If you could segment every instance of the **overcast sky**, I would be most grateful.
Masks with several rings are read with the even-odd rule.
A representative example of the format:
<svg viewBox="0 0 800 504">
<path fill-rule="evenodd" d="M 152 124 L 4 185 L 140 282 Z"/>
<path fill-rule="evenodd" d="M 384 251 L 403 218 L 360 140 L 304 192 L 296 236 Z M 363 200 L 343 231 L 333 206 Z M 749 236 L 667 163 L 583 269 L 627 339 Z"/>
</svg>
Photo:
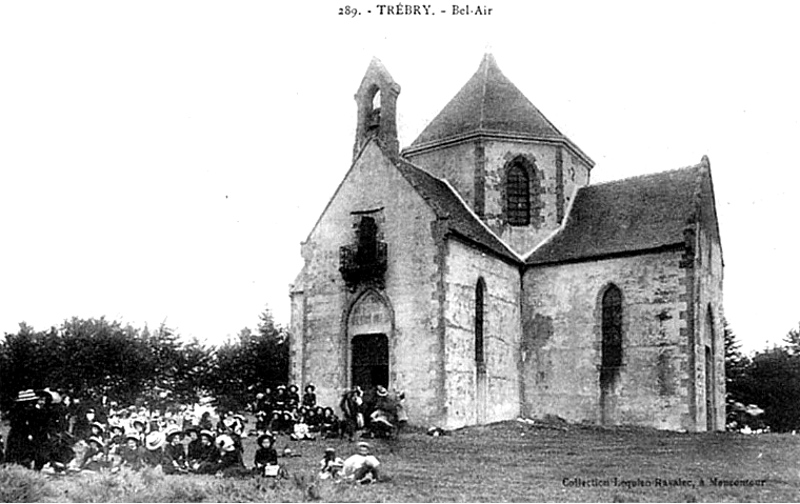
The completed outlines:
<svg viewBox="0 0 800 504">
<path fill-rule="evenodd" d="M 375 3 L 350 3 L 363 12 L 355 17 L 339 16 L 336 2 L 176 2 L 47 2 L 3 1 L 0 8 L 0 333 L 16 332 L 22 320 L 42 330 L 73 316 L 110 318 L 140 326 L 165 323 L 182 334 L 214 343 L 255 324 L 267 304 L 281 323 L 289 323 L 289 285 L 301 269 L 300 246 L 350 165 L 357 107 L 352 98 L 373 55 L 379 58 L 402 88 L 397 105 L 401 147 L 409 145 L 477 69 L 485 51 L 492 51 L 502 71 L 559 129 L 595 160 L 592 183 L 698 164 L 703 154 L 710 157 L 725 263 L 725 315 L 747 351 L 780 341 L 800 320 L 796 193 L 800 178 L 795 150 L 800 134 L 797 16 L 792 3 L 514 2 L 489 0 L 490 16 L 453 16 L 452 4 L 432 3 L 435 16 L 379 16 Z"/>
</svg>

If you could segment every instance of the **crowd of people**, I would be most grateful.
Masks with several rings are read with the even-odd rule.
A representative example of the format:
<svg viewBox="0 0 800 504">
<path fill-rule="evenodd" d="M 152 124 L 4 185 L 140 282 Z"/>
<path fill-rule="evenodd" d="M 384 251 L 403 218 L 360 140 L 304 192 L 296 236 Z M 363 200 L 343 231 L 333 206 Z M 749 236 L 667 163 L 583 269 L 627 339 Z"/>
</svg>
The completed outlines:
<svg viewBox="0 0 800 504">
<path fill-rule="evenodd" d="M 253 409 L 257 418 L 256 429 L 261 432 L 285 433 L 295 440 L 315 439 L 317 435 L 326 438 L 336 438 L 347 437 L 352 441 L 357 431 L 363 429 L 366 435 L 372 437 L 395 436 L 408 419 L 403 406 L 404 393 L 396 391 L 390 392 L 379 384 L 369 398 L 365 399 L 365 395 L 360 387 L 354 387 L 344 392 L 339 402 L 340 418 L 331 406 L 318 405 L 314 384 L 307 384 L 301 399 L 297 385 L 292 384 L 288 386 L 279 385 L 274 392 L 268 388 L 265 392 L 257 394 Z"/>
<path fill-rule="evenodd" d="M 340 437 L 354 440 L 360 430 L 369 437 L 396 436 L 401 425 L 407 420 L 402 405 L 403 395 L 378 386 L 366 402 L 362 390 L 358 387 L 345 391 L 340 400 L 341 419 L 331 407 L 317 405 L 314 385 L 308 384 L 301 399 L 296 385 L 278 386 L 273 393 L 270 389 L 256 395 L 252 408 L 256 421 L 255 429 L 246 430 L 246 416 L 229 411 L 220 413 L 215 424 L 208 410 L 199 415 L 187 407 L 160 411 L 141 406 L 122 406 L 104 397 L 96 405 L 82 405 L 49 389 L 20 391 L 9 416 L 10 429 L 4 453 L 0 437 L 0 462 L 19 464 L 32 469 L 64 474 L 85 471 L 117 471 L 126 467 L 136 471 L 146 467 L 160 467 L 165 474 L 212 474 L 220 476 L 241 477 L 255 474 L 268 477 L 286 476 L 275 447 L 277 437 L 284 435 L 295 441 Z M 357 452 L 346 460 L 340 459 L 330 447 L 320 463 L 320 478 L 366 482 L 377 481 L 379 461 L 370 453 L 371 446 L 361 441 Z M 257 436 L 257 448 L 250 467 L 245 463 L 242 439 L 249 435 Z M 280 455 L 291 456 L 291 450 L 287 449 Z"/>
</svg>

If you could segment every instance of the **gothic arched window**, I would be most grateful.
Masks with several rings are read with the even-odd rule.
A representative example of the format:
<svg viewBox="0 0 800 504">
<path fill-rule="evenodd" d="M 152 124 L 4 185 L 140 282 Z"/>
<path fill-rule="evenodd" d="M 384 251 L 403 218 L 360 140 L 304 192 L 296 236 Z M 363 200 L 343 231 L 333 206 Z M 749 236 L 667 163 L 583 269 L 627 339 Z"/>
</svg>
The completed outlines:
<svg viewBox="0 0 800 504">
<path fill-rule="evenodd" d="M 528 175 L 522 162 L 515 160 L 507 172 L 506 193 L 506 210 L 507 222 L 511 225 L 524 226 L 530 224 L 530 191 Z"/>
<path fill-rule="evenodd" d="M 616 370 L 622 365 L 622 297 L 620 289 L 612 284 L 604 294 L 602 300 L 602 360 L 601 365 L 603 369 Z"/>
<path fill-rule="evenodd" d="M 485 363 L 484 344 L 484 305 L 485 283 L 483 278 L 479 278 L 476 286 L 475 295 L 475 362 L 479 369 L 483 368 Z"/>
<path fill-rule="evenodd" d="M 616 383 L 619 377 L 623 354 L 622 337 L 622 294 L 619 288 L 612 284 L 604 291 L 601 302 L 601 332 L 602 336 L 601 349 L 600 383 L 600 418 L 603 425 L 611 424 L 618 421 L 615 403 L 611 398 L 616 395 Z"/>
</svg>

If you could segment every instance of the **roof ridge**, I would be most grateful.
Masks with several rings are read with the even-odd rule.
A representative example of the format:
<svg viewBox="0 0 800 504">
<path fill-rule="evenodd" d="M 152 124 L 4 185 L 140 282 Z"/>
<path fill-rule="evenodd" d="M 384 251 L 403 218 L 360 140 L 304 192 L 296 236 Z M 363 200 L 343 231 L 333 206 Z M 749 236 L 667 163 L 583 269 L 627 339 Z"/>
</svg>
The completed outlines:
<svg viewBox="0 0 800 504">
<path fill-rule="evenodd" d="M 486 92 L 488 80 L 488 74 L 489 66 L 491 63 L 489 60 L 491 54 L 487 53 L 484 55 L 484 59 L 481 66 L 483 67 L 483 81 L 481 97 L 481 106 L 479 119 L 478 126 L 479 130 L 482 130 L 484 125 L 485 112 L 486 98 Z"/>
<path fill-rule="evenodd" d="M 595 188 L 596 187 L 615 184 L 628 182 L 633 180 L 644 179 L 651 177 L 674 173 L 702 168 L 702 163 L 698 164 L 692 165 L 644 174 L 628 176 L 624 178 L 606 181 L 579 187 L 579 189 Z"/>
<path fill-rule="evenodd" d="M 557 262 L 581 260 L 623 253 L 631 253 L 685 245 L 685 227 L 695 217 L 705 174 L 703 163 L 680 168 L 626 178 L 577 188 L 568 213 L 558 233 L 550 236 L 525 257 L 526 264 L 543 264 Z"/>
</svg>

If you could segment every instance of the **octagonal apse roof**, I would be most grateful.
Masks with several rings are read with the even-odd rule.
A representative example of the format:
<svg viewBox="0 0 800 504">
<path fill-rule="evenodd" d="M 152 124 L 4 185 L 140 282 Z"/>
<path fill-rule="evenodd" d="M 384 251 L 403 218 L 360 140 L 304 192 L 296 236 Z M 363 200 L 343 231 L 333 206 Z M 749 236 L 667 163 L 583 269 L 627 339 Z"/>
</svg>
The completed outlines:
<svg viewBox="0 0 800 504">
<path fill-rule="evenodd" d="M 595 164 L 549 121 L 500 70 L 493 56 L 487 53 L 484 57 L 477 71 L 456 95 L 428 125 L 406 151 L 413 151 L 451 140 L 456 140 L 478 134 L 526 139 L 558 141 L 569 145 L 591 165 Z"/>
</svg>

